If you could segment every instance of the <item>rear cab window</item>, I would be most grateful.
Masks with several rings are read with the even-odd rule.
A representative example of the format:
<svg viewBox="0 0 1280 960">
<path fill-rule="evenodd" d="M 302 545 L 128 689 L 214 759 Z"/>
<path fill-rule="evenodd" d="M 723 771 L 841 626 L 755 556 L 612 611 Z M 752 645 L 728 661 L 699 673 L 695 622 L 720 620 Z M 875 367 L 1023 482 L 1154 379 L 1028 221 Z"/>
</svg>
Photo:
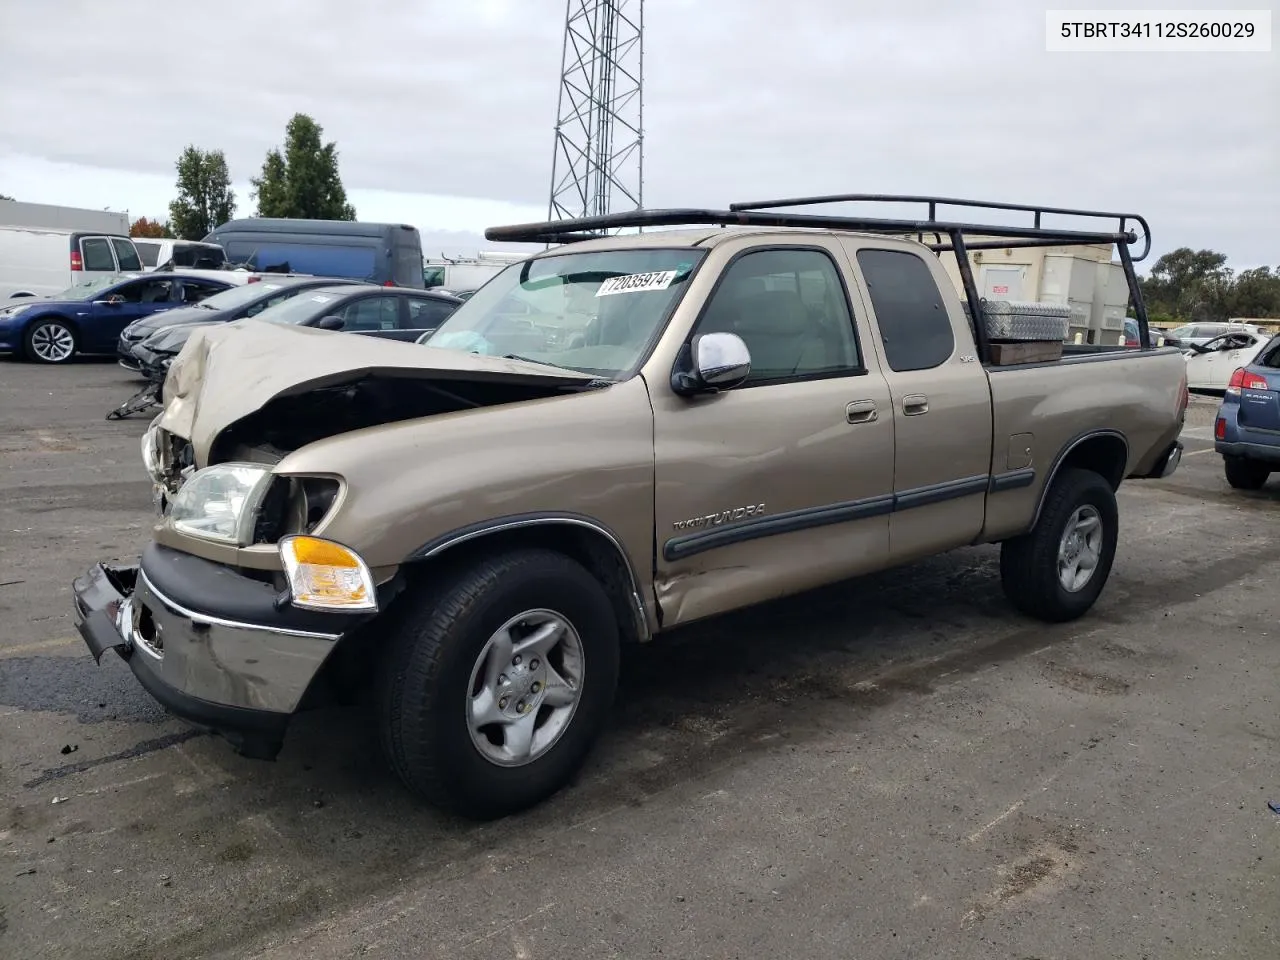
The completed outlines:
<svg viewBox="0 0 1280 960">
<path fill-rule="evenodd" d="M 946 305 L 932 271 L 921 257 L 911 252 L 877 249 L 860 249 L 857 254 L 857 262 L 869 295 L 889 367 L 896 372 L 926 370 L 939 366 L 951 357 L 956 347 L 954 332 Z"/>
<path fill-rule="evenodd" d="M 149 268 L 157 266 L 159 254 L 161 248 L 159 244 L 155 242 L 143 241 L 134 241 L 134 246 L 144 266 Z"/>
</svg>

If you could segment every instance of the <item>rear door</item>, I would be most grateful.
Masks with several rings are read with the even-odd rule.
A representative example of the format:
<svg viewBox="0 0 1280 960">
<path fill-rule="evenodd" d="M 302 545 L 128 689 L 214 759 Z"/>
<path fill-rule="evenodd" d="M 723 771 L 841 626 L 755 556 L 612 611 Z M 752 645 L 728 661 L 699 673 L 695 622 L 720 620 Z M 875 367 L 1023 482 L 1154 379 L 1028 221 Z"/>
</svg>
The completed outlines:
<svg viewBox="0 0 1280 960">
<path fill-rule="evenodd" d="M 111 277 L 119 272 L 117 260 L 109 238 L 102 236 L 83 235 L 77 240 L 82 268 L 79 277 L 75 278 L 76 282 Z"/>
<path fill-rule="evenodd" d="M 955 298 L 946 299 L 941 291 L 951 284 L 934 254 L 878 246 L 870 241 L 856 244 L 854 254 L 865 297 L 879 330 L 878 347 L 892 399 L 895 433 L 893 489 L 896 502 L 890 524 L 890 560 L 902 562 L 973 542 L 983 529 L 992 458 L 992 401 L 987 374 L 977 357 L 968 323 Z"/>
</svg>

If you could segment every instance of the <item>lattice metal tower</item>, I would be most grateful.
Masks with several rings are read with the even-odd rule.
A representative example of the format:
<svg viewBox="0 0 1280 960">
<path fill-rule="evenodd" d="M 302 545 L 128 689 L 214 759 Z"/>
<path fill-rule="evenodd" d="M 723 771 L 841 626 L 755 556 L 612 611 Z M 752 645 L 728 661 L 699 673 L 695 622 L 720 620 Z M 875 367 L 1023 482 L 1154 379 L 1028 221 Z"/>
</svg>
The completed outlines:
<svg viewBox="0 0 1280 960">
<path fill-rule="evenodd" d="M 642 207 L 643 183 L 643 0 L 567 0 L 560 92 L 558 102 L 548 220 L 598 215 Z"/>
</svg>

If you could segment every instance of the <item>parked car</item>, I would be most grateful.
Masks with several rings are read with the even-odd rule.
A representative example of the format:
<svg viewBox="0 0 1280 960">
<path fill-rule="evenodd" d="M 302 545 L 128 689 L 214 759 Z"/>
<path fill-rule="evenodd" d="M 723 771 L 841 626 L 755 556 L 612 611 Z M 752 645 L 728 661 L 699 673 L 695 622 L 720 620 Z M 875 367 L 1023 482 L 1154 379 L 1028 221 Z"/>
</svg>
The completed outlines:
<svg viewBox="0 0 1280 960">
<path fill-rule="evenodd" d="M 414 341 L 434 331 L 463 301 L 436 291 L 402 289 L 339 282 L 316 287 L 262 311 L 256 318 L 268 322 L 360 334 L 394 340 Z M 149 377 L 163 375 L 172 359 L 180 352 L 194 332 L 217 323 L 204 321 L 166 327 L 149 336 L 132 348 L 133 355 L 139 360 L 142 372 Z"/>
<path fill-rule="evenodd" d="M 1236 489 L 1257 490 L 1264 486 L 1272 473 L 1280 470 L 1280 336 L 1273 336 L 1262 345 L 1251 359 L 1230 374 L 1214 424 L 1214 450 L 1223 457 L 1225 475 L 1229 485 Z"/>
<path fill-rule="evenodd" d="M 92 232 L 15 226 L 0 226 L 0 299 L 54 296 L 80 282 L 111 278 L 121 273 L 142 272 L 142 264 L 132 240 L 127 236 L 116 236 Z"/>
<path fill-rule="evenodd" d="M 129 370 L 143 372 L 143 358 L 135 352 L 142 342 L 161 329 L 197 324 L 231 321 L 253 316 L 307 290 L 358 282 L 335 280 L 328 278 L 257 275 L 257 281 L 239 285 L 215 294 L 190 307 L 176 309 L 134 321 L 121 332 L 116 351 L 119 364 Z"/>
<path fill-rule="evenodd" d="M 1260 333 L 1259 328 L 1249 324 L 1236 324 L 1225 322 L 1200 322 L 1180 326 L 1171 331 L 1167 339 L 1168 344 L 1184 348 L 1203 345 L 1229 332 Z"/>
<path fill-rule="evenodd" d="M 1136 347 L 1140 345 L 1139 329 L 1137 320 L 1132 318 L 1125 318 L 1123 328 L 1126 347 Z M 1149 347 L 1163 346 L 1166 342 L 1162 331 L 1149 327 L 1147 341 Z"/>
<path fill-rule="evenodd" d="M 232 286 L 229 282 L 174 273 L 160 275 L 131 273 L 114 275 L 79 283 L 46 299 L 28 300 L 0 308 L 0 352 L 11 352 L 42 363 L 66 363 L 78 354 L 113 354 L 122 329 L 138 319 L 186 305 L 193 305 Z"/>
<path fill-rule="evenodd" d="M 255 271 L 311 274 L 316 276 L 351 279 L 386 285 L 425 289 L 420 233 L 411 225 L 342 221 L 266 218 L 232 220 L 216 228 L 204 238 L 204 242 L 220 244 L 230 262 L 244 265 Z"/>
<path fill-rule="evenodd" d="M 222 269 L 227 261 L 223 248 L 219 244 L 164 238 L 133 238 L 145 270 L 184 268 L 207 269 Z"/>
<path fill-rule="evenodd" d="M 119 652 L 147 690 L 171 711 L 225 734 L 250 756 L 275 757 L 292 714 L 324 702 L 325 691 L 372 685 L 381 737 L 392 768 L 419 795 L 473 817 L 499 817 L 544 799 L 572 778 L 610 714 L 620 667 L 620 646 L 705 618 L 975 543 L 1000 543 L 1002 585 L 1013 607 L 1044 622 L 1072 621 L 1090 610 L 1107 582 L 1120 532 L 1116 491 L 1125 479 L 1168 476 L 1179 464 L 1187 398 L 1184 361 L 1177 350 L 1060 344 L 1063 359 L 999 363 L 988 334 L 1011 316 L 986 314 L 971 273 L 963 277 L 977 338 L 934 247 L 901 236 L 903 220 L 807 217 L 738 211 L 648 211 L 489 230 L 489 240 L 559 244 L 501 272 L 454 312 L 421 350 L 365 337 L 339 338 L 261 317 L 201 328 L 168 373 L 165 408 L 146 433 L 142 451 L 164 515 L 138 563 L 97 563 L 73 583 L 75 621 L 93 657 Z M 924 223 L 915 232 L 1002 238 L 1003 226 Z M 1078 244 L 1137 242 L 1121 227 L 1073 234 Z M 613 228 L 679 225 L 698 229 L 577 239 Z M 1065 234 L 1025 227 L 1016 234 L 1061 246 Z M 280 319 L 313 299 L 304 295 L 270 310 Z M 545 338 L 526 319 L 513 305 L 532 309 Z"/>
<path fill-rule="evenodd" d="M 1270 338 L 1259 332 L 1238 331 L 1221 335 L 1202 344 L 1194 344 L 1184 350 L 1189 389 L 1213 392 L 1225 391 L 1233 374 L 1238 368 L 1248 365 L 1263 348 Z"/>
</svg>

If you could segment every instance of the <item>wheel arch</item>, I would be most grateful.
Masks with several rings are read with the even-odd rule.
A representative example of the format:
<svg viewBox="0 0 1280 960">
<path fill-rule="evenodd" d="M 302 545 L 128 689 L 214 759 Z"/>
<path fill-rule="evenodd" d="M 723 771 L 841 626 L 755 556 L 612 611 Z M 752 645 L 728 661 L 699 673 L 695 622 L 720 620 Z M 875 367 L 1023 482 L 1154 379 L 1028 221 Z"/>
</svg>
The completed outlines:
<svg viewBox="0 0 1280 960">
<path fill-rule="evenodd" d="M 421 576 L 433 566 L 447 560 L 451 562 L 494 551 L 530 547 L 542 547 L 566 554 L 579 562 L 602 583 L 613 605 L 621 636 L 627 641 L 644 642 L 652 638 L 639 576 L 620 538 L 606 525 L 588 516 L 570 513 L 537 513 L 507 516 L 451 531 L 424 544 L 406 558 L 402 568 L 409 577 Z"/>
<path fill-rule="evenodd" d="M 1114 491 L 1118 490 L 1127 472 L 1129 446 L 1127 438 L 1119 431 L 1110 429 L 1091 430 L 1078 436 L 1062 448 L 1050 469 L 1037 499 L 1035 512 L 1028 529 L 1034 528 L 1038 522 L 1054 482 L 1063 469 L 1078 468 L 1089 470 L 1102 476 Z"/>
</svg>

